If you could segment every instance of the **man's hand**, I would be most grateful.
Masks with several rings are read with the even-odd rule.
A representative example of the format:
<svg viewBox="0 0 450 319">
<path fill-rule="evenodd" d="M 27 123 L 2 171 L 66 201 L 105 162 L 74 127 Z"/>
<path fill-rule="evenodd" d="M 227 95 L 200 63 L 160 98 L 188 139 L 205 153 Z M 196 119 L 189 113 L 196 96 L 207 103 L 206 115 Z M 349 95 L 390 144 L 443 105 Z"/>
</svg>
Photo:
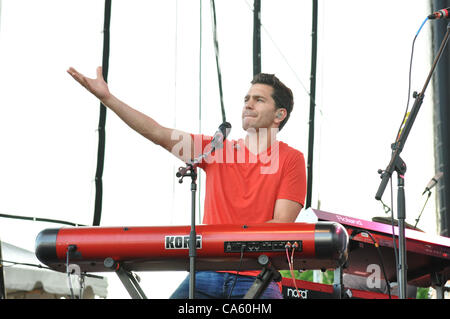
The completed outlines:
<svg viewBox="0 0 450 319">
<path fill-rule="evenodd" d="M 71 66 L 67 71 L 72 77 L 90 92 L 102 101 L 106 99 L 111 95 L 109 91 L 107 83 L 104 80 L 102 73 L 102 67 L 99 66 L 96 71 L 97 73 L 97 79 L 92 79 L 87 77 L 77 71 Z"/>
<path fill-rule="evenodd" d="M 90 92 L 103 102 L 102 103 L 119 116 L 128 126 L 154 143 L 161 146 L 183 161 L 188 162 L 193 158 L 194 150 L 194 145 L 190 134 L 169 128 L 163 127 L 152 118 L 142 113 L 123 102 L 110 93 L 107 83 L 104 80 L 101 67 L 97 67 L 97 79 L 92 79 L 87 77 L 70 67 L 67 71 L 72 77 Z"/>
</svg>

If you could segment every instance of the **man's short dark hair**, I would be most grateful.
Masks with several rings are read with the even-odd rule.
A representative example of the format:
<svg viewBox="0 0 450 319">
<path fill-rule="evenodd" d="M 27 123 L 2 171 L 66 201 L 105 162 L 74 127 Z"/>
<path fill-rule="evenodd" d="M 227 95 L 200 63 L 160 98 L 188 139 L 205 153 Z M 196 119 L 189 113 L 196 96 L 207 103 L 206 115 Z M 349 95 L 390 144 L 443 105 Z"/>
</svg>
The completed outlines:
<svg viewBox="0 0 450 319">
<path fill-rule="evenodd" d="M 281 122 L 279 126 L 280 131 L 284 126 L 288 120 L 293 109 L 293 104 L 294 104 L 292 91 L 285 85 L 273 74 L 260 73 L 255 75 L 250 84 L 265 84 L 271 86 L 273 89 L 272 97 L 275 102 L 275 106 L 277 109 L 282 108 L 286 109 L 287 115 L 285 119 Z"/>
</svg>

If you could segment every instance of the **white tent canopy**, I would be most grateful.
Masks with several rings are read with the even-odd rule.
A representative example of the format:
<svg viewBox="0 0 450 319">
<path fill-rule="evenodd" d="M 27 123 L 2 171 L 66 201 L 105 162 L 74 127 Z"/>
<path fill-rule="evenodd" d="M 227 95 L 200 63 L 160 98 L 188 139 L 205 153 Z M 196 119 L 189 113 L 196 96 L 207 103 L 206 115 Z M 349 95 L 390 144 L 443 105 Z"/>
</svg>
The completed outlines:
<svg viewBox="0 0 450 319">
<path fill-rule="evenodd" d="M 71 293 L 67 274 L 53 271 L 45 268 L 33 267 L 32 265 L 40 266 L 40 263 L 34 253 L 25 249 L 12 245 L 8 243 L 2 242 L 1 247 L 4 263 L 4 274 L 7 299 L 38 298 L 59 298 L 71 296 Z M 108 283 L 106 278 L 85 277 L 82 299 L 98 297 L 106 298 Z M 72 287 L 75 295 L 79 297 L 79 287 L 78 276 L 71 275 Z"/>
</svg>

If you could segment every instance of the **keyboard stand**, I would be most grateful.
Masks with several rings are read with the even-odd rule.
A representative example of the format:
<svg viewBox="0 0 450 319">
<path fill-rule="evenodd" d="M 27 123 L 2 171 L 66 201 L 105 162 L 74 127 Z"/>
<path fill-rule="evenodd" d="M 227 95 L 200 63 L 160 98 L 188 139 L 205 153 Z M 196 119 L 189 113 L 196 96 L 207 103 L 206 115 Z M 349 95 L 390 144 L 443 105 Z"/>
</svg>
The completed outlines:
<svg viewBox="0 0 450 319">
<path fill-rule="evenodd" d="M 130 295 L 132 299 L 147 299 L 146 295 L 140 286 L 139 283 L 140 280 L 139 277 L 130 271 L 126 270 L 121 264 L 113 260 L 113 259 L 109 257 L 104 260 L 104 264 L 106 268 L 112 269 L 115 271 L 127 291 Z"/>
<path fill-rule="evenodd" d="M 334 270 L 333 295 L 334 299 L 343 299 L 344 297 L 343 275 L 343 271 L 341 267 L 339 267 Z"/>
<path fill-rule="evenodd" d="M 280 273 L 273 267 L 268 256 L 264 255 L 260 255 L 258 258 L 258 262 L 263 268 L 260 274 L 257 276 L 255 281 L 248 291 L 244 297 L 244 299 L 258 299 L 263 293 L 271 281 L 280 282 L 282 278 Z"/>
</svg>

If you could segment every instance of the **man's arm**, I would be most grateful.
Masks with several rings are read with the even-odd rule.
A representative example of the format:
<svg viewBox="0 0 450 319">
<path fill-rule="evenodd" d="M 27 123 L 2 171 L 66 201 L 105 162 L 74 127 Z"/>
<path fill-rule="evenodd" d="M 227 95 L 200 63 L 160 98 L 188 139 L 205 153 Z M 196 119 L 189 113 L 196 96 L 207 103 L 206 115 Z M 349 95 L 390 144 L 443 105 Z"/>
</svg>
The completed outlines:
<svg viewBox="0 0 450 319">
<path fill-rule="evenodd" d="M 274 213 L 274 218 L 266 222 L 275 223 L 290 223 L 295 221 L 303 206 L 297 202 L 286 199 L 278 199 L 275 204 Z"/>
<path fill-rule="evenodd" d="M 102 68 L 98 66 L 97 71 L 97 79 L 92 79 L 87 77 L 77 71 L 73 68 L 69 68 L 67 71 L 72 77 L 94 95 L 106 106 L 118 115 L 128 126 L 154 143 L 161 146 L 186 163 L 193 158 L 193 142 L 190 134 L 180 131 L 162 126 L 150 117 L 134 109 L 111 94 L 107 84 L 103 79 Z M 174 152 L 176 144 L 176 151 Z"/>
</svg>

